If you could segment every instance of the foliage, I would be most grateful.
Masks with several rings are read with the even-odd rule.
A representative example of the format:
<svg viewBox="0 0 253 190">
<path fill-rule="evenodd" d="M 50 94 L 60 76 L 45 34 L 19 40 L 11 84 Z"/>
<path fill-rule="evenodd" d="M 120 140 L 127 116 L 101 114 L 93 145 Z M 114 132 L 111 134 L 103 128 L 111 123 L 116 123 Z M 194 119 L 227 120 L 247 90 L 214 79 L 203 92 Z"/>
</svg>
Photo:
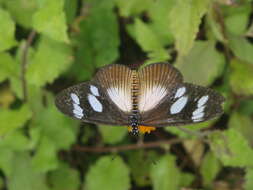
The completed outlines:
<svg viewBox="0 0 253 190">
<path fill-rule="evenodd" d="M 253 53 L 253 37 L 252 0 L 102 0 L 0 0 L 0 174 L 0 189 L 19 190 L 57 190 L 140 189 L 145 188 L 157 190 L 200 189 L 225 189 L 242 189 L 251 190 L 253 186 L 253 163 L 251 157 L 253 157 Z M 186 81 L 214 88 L 226 97 L 225 112 L 222 117 L 211 121 L 185 127 L 190 134 L 173 127 L 158 129 L 154 132 L 137 138 L 128 135 L 126 127 L 111 127 L 82 124 L 63 115 L 55 108 L 54 101 L 56 93 L 69 86 L 90 79 L 99 67 L 113 63 L 121 63 L 138 66 L 151 63 L 168 61 L 175 65 L 183 74 Z M 213 132 L 202 138 L 200 131 L 209 132 L 209 128 Z M 84 151 L 89 151 L 106 152 L 102 155 Z M 143 148 L 151 146 L 152 150 Z"/>
</svg>

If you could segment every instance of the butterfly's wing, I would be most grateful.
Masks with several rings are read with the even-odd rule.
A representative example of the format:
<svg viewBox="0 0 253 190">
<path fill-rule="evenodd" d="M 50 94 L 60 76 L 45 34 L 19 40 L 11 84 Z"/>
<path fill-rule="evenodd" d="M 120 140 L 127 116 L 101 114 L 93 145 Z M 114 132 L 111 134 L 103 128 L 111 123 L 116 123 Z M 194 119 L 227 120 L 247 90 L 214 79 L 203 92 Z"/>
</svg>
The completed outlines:
<svg viewBox="0 0 253 190">
<path fill-rule="evenodd" d="M 141 104 L 139 108 L 140 109 L 141 117 L 140 125 L 160 127 L 169 126 L 184 125 L 208 120 L 220 115 L 223 113 L 221 105 L 224 100 L 224 98 L 212 89 L 182 82 L 183 80 L 181 75 L 178 70 L 171 66 L 166 64 L 162 64 L 158 65 L 156 64 L 148 68 L 147 68 L 140 72 L 140 77 L 141 91 L 143 94 L 139 97 L 145 99 L 138 102 L 146 102 Z M 154 89 L 156 90 L 151 90 L 152 94 L 149 89 Z"/>
<path fill-rule="evenodd" d="M 138 108 L 141 114 L 145 112 L 147 112 L 158 106 L 165 97 L 169 94 L 171 90 L 176 84 L 181 83 L 182 83 L 183 79 L 183 78 L 180 72 L 171 65 L 166 63 L 155 63 L 157 64 L 152 64 L 145 67 L 139 71 L 139 80 L 140 86 L 139 99 L 139 103 Z"/>
<path fill-rule="evenodd" d="M 128 125 L 128 113 L 131 108 L 131 94 L 128 85 L 132 84 L 127 80 L 130 80 L 129 75 L 131 75 L 131 70 L 125 66 L 119 65 L 109 65 L 99 70 L 92 81 L 79 84 L 66 89 L 59 93 L 56 98 L 56 105 L 61 112 L 72 117 L 86 122 L 98 124 L 119 125 Z"/>
</svg>

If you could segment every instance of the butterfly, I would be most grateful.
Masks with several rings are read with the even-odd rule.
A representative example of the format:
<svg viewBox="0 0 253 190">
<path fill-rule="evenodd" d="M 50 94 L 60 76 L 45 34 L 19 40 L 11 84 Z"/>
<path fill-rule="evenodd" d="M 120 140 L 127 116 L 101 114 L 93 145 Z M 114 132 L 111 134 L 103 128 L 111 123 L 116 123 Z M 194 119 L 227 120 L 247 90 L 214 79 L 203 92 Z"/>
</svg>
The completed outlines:
<svg viewBox="0 0 253 190">
<path fill-rule="evenodd" d="M 56 97 L 56 106 L 60 111 L 69 116 L 82 121 L 96 124 L 130 126 L 130 131 L 135 134 L 139 132 L 149 132 L 153 130 L 157 127 L 175 126 L 203 122 L 221 115 L 223 112 L 221 104 L 224 102 L 224 97 L 212 89 L 188 83 L 183 82 L 183 76 L 177 69 L 170 64 L 166 63 L 155 63 L 144 67 L 139 70 L 131 69 L 125 65 L 113 64 L 105 66 L 98 70 L 94 77 L 91 81 L 81 83 L 68 88 L 60 92 Z"/>
</svg>

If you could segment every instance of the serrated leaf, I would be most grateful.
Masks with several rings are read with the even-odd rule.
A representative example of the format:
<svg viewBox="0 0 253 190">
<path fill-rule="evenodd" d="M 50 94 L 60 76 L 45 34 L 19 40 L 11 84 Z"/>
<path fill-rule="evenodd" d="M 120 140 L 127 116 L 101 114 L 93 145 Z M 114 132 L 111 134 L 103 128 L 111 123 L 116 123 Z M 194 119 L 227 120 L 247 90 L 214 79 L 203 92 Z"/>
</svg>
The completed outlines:
<svg viewBox="0 0 253 190">
<path fill-rule="evenodd" d="M 4 52 L 0 52 L 0 81 L 1 82 L 12 76 L 13 76 L 15 68 L 14 69 L 15 64 L 15 60 L 10 56 L 10 54 Z"/>
<path fill-rule="evenodd" d="M 13 0 L 9 1 L 6 1 L 4 2 L 7 9 L 8 9 L 12 16 L 18 24 L 26 28 L 31 28 L 33 15 L 37 9 L 37 0 Z"/>
<path fill-rule="evenodd" d="M 203 178 L 204 184 L 206 186 L 210 185 L 215 178 L 219 171 L 221 167 L 220 163 L 212 152 L 208 152 L 205 156 L 202 162 L 200 170 L 201 174 Z"/>
<path fill-rule="evenodd" d="M 150 26 L 139 19 L 136 19 L 134 25 L 134 32 L 136 40 L 141 47 L 144 51 L 148 52 L 148 55 L 151 60 L 156 60 L 151 62 L 159 62 L 168 60 L 169 56 L 169 55 L 166 49 L 163 48 L 163 45 L 160 40 L 155 34 L 150 27 Z"/>
<path fill-rule="evenodd" d="M 253 80 L 252 76 L 253 70 L 253 65 L 249 63 L 244 62 L 236 59 L 232 59 L 230 63 L 231 68 L 230 73 L 230 84 L 234 93 L 242 95 L 249 96 L 253 94 Z"/>
<path fill-rule="evenodd" d="M 175 161 L 175 157 L 171 155 L 168 154 L 164 156 L 160 158 L 161 159 L 155 163 L 157 164 L 152 165 L 151 168 L 150 174 L 154 190 L 178 190 L 180 186 L 180 172 L 176 165 Z"/>
<path fill-rule="evenodd" d="M 32 23 L 34 28 L 39 32 L 57 41 L 64 42 L 69 42 L 68 36 L 67 33 L 67 27 L 66 18 L 64 10 L 64 0 L 59 0 L 55 1 L 49 0 L 45 0 L 40 2 L 40 8 L 36 12 L 33 17 L 33 21 Z"/>
<path fill-rule="evenodd" d="M 120 157 L 116 156 L 104 156 L 99 158 L 96 162 L 89 170 L 86 175 L 85 181 L 85 185 L 82 190 L 110 190 L 114 189 L 121 190 L 126 190 L 130 189 L 130 181 L 129 170 L 128 168 Z"/>
<path fill-rule="evenodd" d="M 253 151 L 249 145 L 248 141 L 236 130 L 231 128 L 221 133 L 212 134 L 211 141 L 211 147 L 217 158 L 226 166 L 240 167 L 251 166 L 252 168 L 253 164 L 252 158 L 253 156 Z"/>
<path fill-rule="evenodd" d="M 213 41 L 196 41 L 192 49 L 187 56 L 183 57 L 177 61 L 176 66 L 182 73 L 186 81 L 196 84 L 202 85 L 206 86 L 211 84 L 215 81 L 218 76 L 220 76 L 223 70 L 225 64 L 225 60 L 224 56 L 215 49 L 215 42 Z M 196 73 L 196 69 L 198 73 L 197 75 Z"/>
<path fill-rule="evenodd" d="M 48 83 L 52 83 L 56 78 L 70 66 L 71 62 L 71 51 L 70 47 L 62 43 L 56 41 L 45 37 L 41 37 L 43 38 L 39 41 L 39 45 L 37 50 L 27 69 L 26 77 L 29 84 L 32 84 L 39 87 L 43 86 Z M 46 73 L 45 71 L 46 68 Z"/>
<path fill-rule="evenodd" d="M 241 114 L 237 112 L 233 112 L 230 116 L 229 122 L 228 124 L 229 128 L 232 128 L 236 130 L 242 134 L 250 143 L 251 144 L 253 145 L 253 136 L 252 138 L 253 130 L 253 122 L 250 116 L 244 115 Z"/>
<path fill-rule="evenodd" d="M 252 181 L 253 177 L 253 169 L 252 168 L 248 168 L 246 171 L 245 181 L 246 181 L 244 186 L 245 190 L 252 190 L 253 188 L 253 179 Z"/>
<path fill-rule="evenodd" d="M 3 109 L 0 110 L 0 121 L 1 125 L 0 130 L 0 136 L 3 136 L 16 129 L 21 127 L 31 118 L 32 114 L 27 105 L 23 105 L 22 107 L 17 110 Z"/>
<path fill-rule="evenodd" d="M 77 170 L 71 168 L 67 165 L 62 163 L 59 169 L 56 170 L 49 173 L 49 182 L 52 186 L 52 190 L 75 190 L 79 189 L 81 183 L 79 177 L 80 179 L 80 176 Z"/>
<path fill-rule="evenodd" d="M 12 172 L 8 178 L 8 182 L 7 186 L 9 190 L 49 190 L 49 189 L 46 184 L 46 176 L 41 173 L 34 172 L 31 165 L 31 161 L 28 153 L 21 152 L 23 153 L 16 153 L 13 159 L 12 160 L 12 168 L 13 166 Z"/>
<path fill-rule="evenodd" d="M 115 144 L 119 142 L 124 138 L 128 131 L 127 131 L 126 127 L 117 126 L 119 127 L 104 126 L 100 125 L 98 128 L 102 136 L 103 140 L 104 143 L 113 144 Z"/>
<path fill-rule="evenodd" d="M 15 25 L 8 12 L 4 10 L 0 7 L 0 26 L 1 24 L 0 31 L 0 52 L 6 50 L 10 49 L 11 48 L 17 44 L 16 40 L 15 39 Z"/>
<path fill-rule="evenodd" d="M 238 58 L 249 63 L 253 64 L 253 53 L 252 55 L 253 49 L 253 45 L 248 40 L 243 37 L 241 37 L 231 36 L 229 39 L 229 43 L 230 47 L 237 58 Z"/>
<path fill-rule="evenodd" d="M 198 31 L 199 25 L 200 25 L 202 16 L 207 12 L 207 9 L 210 1 L 208 0 L 178 0 L 174 2 L 174 5 L 171 11 L 170 18 L 170 25 L 171 31 L 176 41 L 176 48 L 178 51 L 180 55 L 186 55 L 192 47 L 193 45 L 194 40 Z"/>
</svg>

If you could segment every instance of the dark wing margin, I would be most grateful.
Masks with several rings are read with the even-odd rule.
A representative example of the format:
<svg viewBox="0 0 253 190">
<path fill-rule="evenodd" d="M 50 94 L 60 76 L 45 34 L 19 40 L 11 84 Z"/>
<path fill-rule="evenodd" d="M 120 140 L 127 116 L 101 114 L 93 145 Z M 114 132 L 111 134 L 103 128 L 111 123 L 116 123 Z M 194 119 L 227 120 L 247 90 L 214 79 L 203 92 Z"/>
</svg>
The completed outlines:
<svg viewBox="0 0 253 190">
<path fill-rule="evenodd" d="M 187 83 L 180 83 L 172 87 L 167 95 L 161 102 L 158 106 L 151 110 L 142 114 L 141 117 L 141 125 L 158 127 L 173 126 L 184 125 L 201 122 L 209 120 L 219 116 L 223 113 L 222 104 L 225 100 L 223 96 L 211 89 L 200 86 Z"/>
<path fill-rule="evenodd" d="M 91 81 L 92 82 L 85 82 L 68 88 L 60 92 L 56 97 L 55 103 L 58 109 L 63 113 L 73 118 L 78 119 L 85 122 L 98 124 L 113 125 L 127 125 L 128 120 L 128 116 L 116 107 L 108 98 L 106 94 L 104 89 L 100 85 L 96 83 Z"/>
</svg>

